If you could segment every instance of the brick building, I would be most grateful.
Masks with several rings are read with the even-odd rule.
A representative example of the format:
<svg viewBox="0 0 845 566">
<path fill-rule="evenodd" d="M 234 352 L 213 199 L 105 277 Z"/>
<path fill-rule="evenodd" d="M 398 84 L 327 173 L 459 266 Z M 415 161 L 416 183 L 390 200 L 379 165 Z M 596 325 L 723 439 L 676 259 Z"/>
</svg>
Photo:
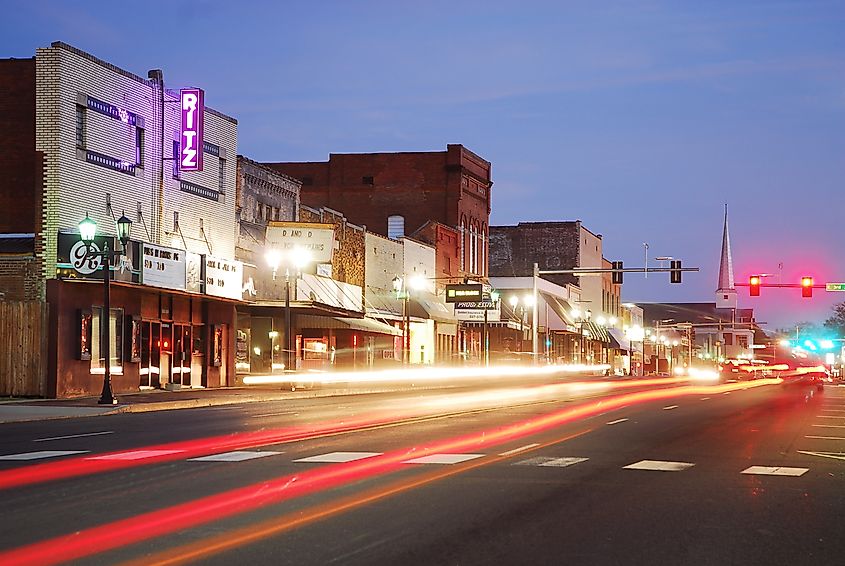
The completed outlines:
<svg viewBox="0 0 845 566">
<path fill-rule="evenodd" d="M 461 276 L 487 277 L 487 267 L 491 180 L 491 164 L 462 146 L 450 143 L 445 151 L 359 154 L 331 154 L 327 162 L 267 163 L 269 167 L 299 179 L 302 183 L 302 203 L 314 207 L 327 207 L 340 211 L 351 221 L 375 233 L 392 238 L 413 234 L 431 220 L 459 231 L 457 270 Z"/>
<path fill-rule="evenodd" d="M 227 385 L 234 372 L 232 360 L 234 304 L 241 296 L 241 268 L 234 258 L 236 231 L 234 209 L 237 120 L 203 105 L 204 136 L 199 150 L 205 164 L 191 172 L 179 166 L 181 116 L 178 93 L 164 88 L 163 72 L 153 69 L 145 79 L 66 44 L 59 42 L 37 49 L 34 59 L 0 61 L 0 234 L 0 291 L 8 299 L 23 299 L 50 305 L 49 334 L 41 338 L 49 344 L 44 393 L 60 397 L 99 393 L 106 362 L 110 365 L 115 393 L 147 387 Z M 97 223 L 96 248 L 122 249 L 116 238 L 116 219 L 123 214 L 132 221 L 131 241 L 116 262 L 110 312 L 103 313 L 103 290 L 100 258 L 90 256 L 80 239 L 78 225 L 87 215 Z M 104 322 L 110 326 L 110 360 L 105 360 L 99 329 Z M 4 268 L 15 261 L 21 267 L 16 276 Z"/>
</svg>

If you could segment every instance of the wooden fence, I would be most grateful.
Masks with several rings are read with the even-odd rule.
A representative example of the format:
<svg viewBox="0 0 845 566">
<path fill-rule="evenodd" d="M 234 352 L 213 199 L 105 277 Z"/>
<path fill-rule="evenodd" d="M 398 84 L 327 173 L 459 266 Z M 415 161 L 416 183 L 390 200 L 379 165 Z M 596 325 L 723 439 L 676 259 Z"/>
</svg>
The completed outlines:
<svg viewBox="0 0 845 566">
<path fill-rule="evenodd" d="M 7 301 L 0 301 L 0 396 L 46 396 L 48 304 L 43 302 L 29 301 L 25 302 Z"/>
</svg>

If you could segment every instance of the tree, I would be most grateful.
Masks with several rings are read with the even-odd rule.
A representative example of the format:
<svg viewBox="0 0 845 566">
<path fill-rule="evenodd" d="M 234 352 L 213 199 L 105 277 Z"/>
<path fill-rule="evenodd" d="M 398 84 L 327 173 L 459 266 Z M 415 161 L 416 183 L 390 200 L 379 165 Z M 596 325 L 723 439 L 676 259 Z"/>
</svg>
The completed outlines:
<svg viewBox="0 0 845 566">
<path fill-rule="evenodd" d="M 829 329 L 833 330 L 841 337 L 845 336 L 845 302 L 841 302 L 833 307 L 833 315 L 824 322 L 824 326 Z"/>
</svg>

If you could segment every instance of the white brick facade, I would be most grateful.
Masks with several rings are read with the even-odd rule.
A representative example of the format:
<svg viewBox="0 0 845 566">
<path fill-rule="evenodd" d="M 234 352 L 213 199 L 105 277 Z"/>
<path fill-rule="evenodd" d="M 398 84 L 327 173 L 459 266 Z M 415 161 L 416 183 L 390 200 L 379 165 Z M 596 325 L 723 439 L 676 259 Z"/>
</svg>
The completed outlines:
<svg viewBox="0 0 845 566">
<path fill-rule="evenodd" d="M 203 172 L 182 172 L 179 179 L 173 176 L 173 142 L 179 139 L 180 116 L 177 93 L 167 91 L 164 98 L 163 161 L 160 90 L 156 82 L 136 76 L 62 43 L 56 43 L 36 51 L 36 150 L 44 153 L 44 199 L 43 208 L 44 276 L 55 277 L 58 230 L 75 230 L 87 212 L 97 224 L 99 233 L 114 235 L 114 219 L 124 213 L 133 221 L 132 239 L 186 248 L 190 251 L 233 260 L 236 240 L 235 197 L 237 141 L 237 121 L 206 107 L 204 141 L 219 148 L 219 156 L 205 152 Z M 91 107 L 103 103 L 137 116 L 137 122 L 110 116 Z M 77 107 L 84 108 L 85 132 L 83 147 L 77 147 Z M 136 129 L 144 126 L 143 167 L 136 164 Z M 225 175 L 221 186 L 219 165 L 225 159 Z M 101 159 L 100 155 L 113 159 L 111 168 Z M 198 196 L 195 192 L 203 192 L 219 200 Z M 178 231 L 174 225 L 174 212 L 178 213 Z M 188 183 L 190 192 L 183 191 L 183 182 Z M 107 207 L 107 193 L 111 203 L 111 213 Z"/>
</svg>

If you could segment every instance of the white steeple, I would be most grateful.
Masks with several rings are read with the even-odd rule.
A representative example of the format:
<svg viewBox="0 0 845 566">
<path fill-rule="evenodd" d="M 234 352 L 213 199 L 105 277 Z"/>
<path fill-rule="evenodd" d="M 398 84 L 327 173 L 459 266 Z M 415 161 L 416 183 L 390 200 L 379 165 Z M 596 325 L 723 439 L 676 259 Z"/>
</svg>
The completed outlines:
<svg viewBox="0 0 845 566">
<path fill-rule="evenodd" d="M 718 282 L 718 286 L 716 292 L 716 307 L 737 309 L 737 292 L 734 286 L 734 278 L 728 224 L 728 215 L 727 204 L 725 204 L 725 210 L 720 263 Z"/>
</svg>

